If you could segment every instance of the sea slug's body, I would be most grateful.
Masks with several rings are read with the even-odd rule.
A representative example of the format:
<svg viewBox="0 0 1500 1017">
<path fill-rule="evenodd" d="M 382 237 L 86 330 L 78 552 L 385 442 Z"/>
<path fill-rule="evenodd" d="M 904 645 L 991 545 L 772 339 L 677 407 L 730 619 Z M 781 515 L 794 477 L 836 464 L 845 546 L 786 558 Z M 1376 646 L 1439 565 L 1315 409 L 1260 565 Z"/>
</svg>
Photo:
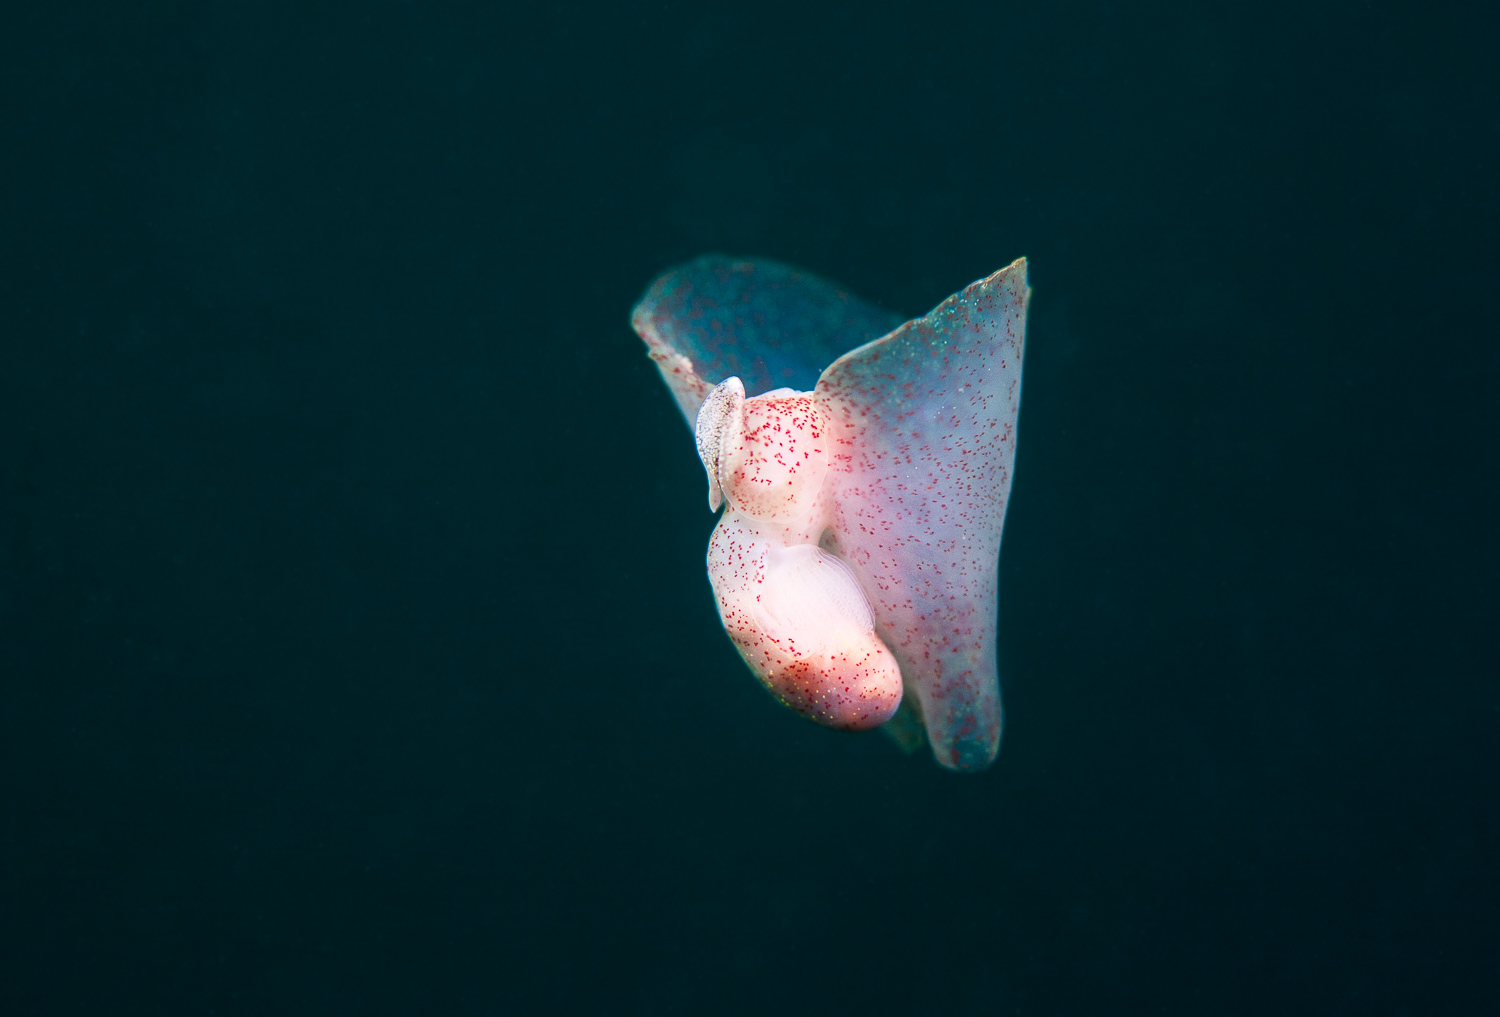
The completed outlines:
<svg viewBox="0 0 1500 1017">
<path fill-rule="evenodd" d="M 813 277 L 774 263 L 704 258 L 659 278 L 637 308 L 632 320 L 694 429 L 710 486 L 710 507 L 728 506 L 710 541 L 708 569 L 726 631 L 752 671 L 779 700 L 803 715 L 834 728 L 864 731 L 910 712 L 920 718 L 937 761 L 954 770 L 982 770 L 998 753 L 1001 725 L 996 649 L 1000 541 L 1014 460 L 1028 289 L 1024 259 L 954 295 L 925 317 L 904 324 Z M 772 387 L 777 382 L 802 383 L 811 391 Z"/>
<path fill-rule="evenodd" d="M 723 625 L 749 667 L 776 698 L 807 718 L 843 730 L 866 730 L 887 723 L 901 703 L 902 685 L 898 663 L 875 633 L 871 609 L 847 564 L 816 546 L 833 521 L 834 507 L 824 484 L 829 466 L 829 436 L 814 397 L 805 393 L 771 393 L 746 400 L 739 378 L 730 378 L 712 391 L 697 419 L 699 443 L 710 478 L 711 499 L 720 492 L 729 505 L 709 541 L 708 569 Z"/>
</svg>

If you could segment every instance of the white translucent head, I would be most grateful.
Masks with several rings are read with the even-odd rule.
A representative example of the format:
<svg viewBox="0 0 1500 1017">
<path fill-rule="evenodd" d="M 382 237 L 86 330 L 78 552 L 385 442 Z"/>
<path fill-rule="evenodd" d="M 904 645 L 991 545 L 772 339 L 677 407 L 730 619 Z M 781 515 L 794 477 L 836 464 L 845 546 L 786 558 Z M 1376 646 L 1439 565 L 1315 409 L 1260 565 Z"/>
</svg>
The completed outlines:
<svg viewBox="0 0 1500 1017">
<path fill-rule="evenodd" d="M 732 510 L 756 519 L 787 521 L 806 515 L 817 498 L 827 473 L 829 461 L 825 422 L 812 394 L 780 389 L 746 400 L 740 378 L 730 377 L 713 389 L 704 401 L 697 418 L 696 443 L 709 480 L 709 503 L 716 510 L 726 497 Z"/>
</svg>

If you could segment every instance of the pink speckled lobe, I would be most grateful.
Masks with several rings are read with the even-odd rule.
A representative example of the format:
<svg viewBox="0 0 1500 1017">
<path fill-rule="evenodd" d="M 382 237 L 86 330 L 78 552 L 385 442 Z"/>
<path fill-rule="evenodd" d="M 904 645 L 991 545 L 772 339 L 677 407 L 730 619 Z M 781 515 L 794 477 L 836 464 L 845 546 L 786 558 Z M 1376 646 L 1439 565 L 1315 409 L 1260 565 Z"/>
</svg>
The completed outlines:
<svg viewBox="0 0 1500 1017">
<path fill-rule="evenodd" d="M 935 758 L 950 769 L 970 770 L 986 768 L 998 753 L 1002 721 L 996 657 L 999 550 L 1014 465 L 1028 291 L 1025 259 L 951 296 L 926 316 L 841 357 L 824 372 L 815 392 L 834 443 L 827 484 L 834 507 L 835 551 L 848 561 L 871 603 L 878 633 L 898 659 L 909 692 L 915 691 Z"/>
<path fill-rule="evenodd" d="M 847 565 L 810 543 L 786 543 L 745 515 L 729 511 L 710 536 L 708 567 L 722 622 L 743 660 L 772 695 L 797 713 L 831 728 L 853 731 L 871 730 L 889 721 L 901 703 L 903 688 L 899 664 L 875 633 L 868 605 Z"/>
</svg>

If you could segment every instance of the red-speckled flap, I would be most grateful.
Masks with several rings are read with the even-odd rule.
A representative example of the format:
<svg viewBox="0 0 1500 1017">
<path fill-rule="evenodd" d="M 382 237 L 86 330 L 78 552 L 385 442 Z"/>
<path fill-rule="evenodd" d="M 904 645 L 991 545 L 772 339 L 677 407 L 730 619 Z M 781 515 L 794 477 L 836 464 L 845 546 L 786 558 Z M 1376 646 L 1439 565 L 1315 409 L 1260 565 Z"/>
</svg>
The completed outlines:
<svg viewBox="0 0 1500 1017">
<path fill-rule="evenodd" d="M 926 316 L 843 356 L 825 371 L 815 391 L 834 440 L 829 479 L 836 507 L 837 551 L 849 561 L 872 604 L 879 634 L 899 660 L 908 695 L 915 690 L 935 756 L 941 764 L 957 770 L 984 769 L 998 753 L 1001 717 L 996 657 L 998 558 L 1014 460 L 1029 287 L 1025 259 L 1019 261 L 951 297 Z"/>
</svg>

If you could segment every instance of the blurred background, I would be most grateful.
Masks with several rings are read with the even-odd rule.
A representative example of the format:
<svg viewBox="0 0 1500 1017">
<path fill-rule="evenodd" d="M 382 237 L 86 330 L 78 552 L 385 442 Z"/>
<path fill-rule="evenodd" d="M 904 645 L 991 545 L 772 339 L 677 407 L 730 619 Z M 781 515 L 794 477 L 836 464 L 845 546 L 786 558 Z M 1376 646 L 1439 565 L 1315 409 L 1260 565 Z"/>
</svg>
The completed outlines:
<svg viewBox="0 0 1500 1017">
<path fill-rule="evenodd" d="M 1482 1013 L 1500 990 L 1500 657 L 1495 600 L 1500 131 L 1493 16 L 1482 4 L 1310 3 L 792 4 L 64 3 L 0 14 L 0 1008 L 13 1014 L 760 1013 Z M 1002 755 L 985 775 L 958 777 L 875 736 L 838 735 L 799 720 L 759 690 L 719 628 L 702 563 L 712 519 L 689 432 L 627 323 L 632 302 L 665 267 L 710 250 L 799 264 L 912 317 L 1022 254 L 1034 284 L 1017 470 L 1001 567 Z"/>
</svg>

